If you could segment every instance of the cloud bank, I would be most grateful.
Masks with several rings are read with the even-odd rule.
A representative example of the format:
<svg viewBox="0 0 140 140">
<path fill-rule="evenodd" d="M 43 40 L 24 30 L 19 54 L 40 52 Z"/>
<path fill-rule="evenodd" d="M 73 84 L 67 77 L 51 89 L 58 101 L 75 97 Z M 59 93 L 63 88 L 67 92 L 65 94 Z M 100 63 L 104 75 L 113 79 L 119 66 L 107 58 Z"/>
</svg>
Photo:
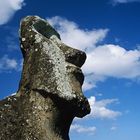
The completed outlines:
<svg viewBox="0 0 140 140">
<path fill-rule="evenodd" d="M 21 59 L 17 60 L 13 58 L 11 58 L 7 55 L 4 55 L 4 56 L 0 58 L 0 73 L 6 72 L 7 73 L 12 71 L 16 71 L 17 72 L 21 71 L 23 64 L 23 60 Z"/>
<path fill-rule="evenodd" d="M 122 112 L 111 110 L 113 109 L 109 109 L 108 106 L 115 103 L 118 103 L 118 99 L 105 99 L 98 101 L 96 101 L 94 96 L 92 96 L 88 99 L 91 109 L 91 113 L 84 118 L 92 118 L 107 119 L 115 119 L 122 114 L 120 113 Z"/>
<path fill-rule="evenodd" d="M 111 0 L 111 1 L 113 5 L 117 4 L 121 3 L 119 4 L 127 3 L 136 2 L 140 2 L 140 0 Z"/>
<path fill-rule="evenodd" d="M 13 70 L 17 69 L 18 64 L 16 60 L 14 59 L 9 58 L 8 55 L 4 55 L 1 59 L 0 57 L 0 73 L 2 71 Z"/>
<path fill-rule="evenodd" d="M 75 131 L 79 133 L 80 133 L 84 134 L 82 133 L 91 134 L 89 135 L 93 134 L 91 135 L 95 134 L 96 130 L 96 127 L 94 126 L 87 126 L 89 127 L 77 124 L 73 124 L 73 126 L 72 124 L 70 129 L 71 131 Z"/>
<path fill-rule="evenodd" d="M 118 111 L 119 110 L 114 110 L 112 107 L 111 109 L 112 105 L 117 105 L 119 104 L 119 100 L 117 99 L 106 99 L 96 100 L 95 96 L 92 96 L 88 98 L 88 99 L 90 106 L 91 110 L 90 114 L 84 117 L 83 120 L 95 119 L 106 120 L 115 120 L 122 115 L 122 112 Z M 79 118 L 75 118 L 75 119 L 77 123 L 81 120 Z"/>
<path fill-rule="evenodd" d="M 83 87 L 84 90 L 88 90 L 94 87 L 96 87 L 96 83 L 100 81 L 101 82 L 110 77 L 119 78 L 133 79 L 138 78 L 140 77 L 140 50 L 137 49 L 133 50 L 127 50 L 122 47 L 118 45 L 111 44 L 103 44 L 104 39 L 106 37 L 109 30 L 107 29 L 91 29 L 93 30 L 82 29 L 74 22 L 68 20 L 64 18 L 57 16 L 56 17 L 48 18 L 49 23 L 52 25 L 57 29 L 61 36 L 63 42 L 71 46 L 81 50 L 86 51 L 87 55 L 87 59 L 86 62 L 83 67 L 83 70 L 85 74 L 85 81 Z M 99 45 L 99 43 L 101 44 L 102 43 L 103 45 Z"/>
<path fill-rule="evenodd" d="M 89 98 L 88 99 L 91 109 L 91 113 L 83 118 L 84 120 L 93 119 L 110 120 L 114 120 L 121 115 L 122 115 L 122 113 L 109 108 L 110 105 L 119 103 L 118 99 L 103 99 L 99 101 L 96 101 L 95 97 L 94 96 L 92 96 Z M 75 131 L 79 133 L 94 134 L 95 134 L 95 133 L 97 129 L 95 126 L 89 126 L 79 125 L 79 121 L 82 119 L 76 118 L 75 121 L 76 123 L 71 125 L 70 131 Z M 109 129 L 112 130 L 116 130 L 117 127 L 113 126 Z"/>
<path fill-rule="evenodd" d="M 57 29 L 61 36 L 63 42 L 75 48 L 82 50 L 90 51 L 94 49 L 95 48 L 97 43 L 101 42 L 105 37 L 108 31 L 108 29 L 91 29 L 93 30 L 80 29 L 78 25 L 74 22 L 68 20 L 64 18 L 57 16 L 50 18 L 47 19 L 51 25 L 52 25 L 57 28 Z"/>
<path fill-rule="evenodd" d="M 0 0 L 0 25 L 2 25 L 8 22 L 14 14 L 15 12 L 21 9 L 24 4 L 24 0 Z"/>
</svg>

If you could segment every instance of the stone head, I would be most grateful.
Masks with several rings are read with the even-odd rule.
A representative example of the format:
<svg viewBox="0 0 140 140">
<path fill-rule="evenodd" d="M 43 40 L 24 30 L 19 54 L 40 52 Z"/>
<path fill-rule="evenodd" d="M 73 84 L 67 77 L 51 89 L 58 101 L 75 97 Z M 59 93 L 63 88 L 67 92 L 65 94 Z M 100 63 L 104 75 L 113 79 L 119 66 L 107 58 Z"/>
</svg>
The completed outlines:
<svg viewBox="0 0 140 140">
<path fill-rule="evenodd" d="M 21 49 L 24 59 L 23 69 L 22 76 L 20 84 L 20 91 L 26 93 L 26 91 L 33 90 L 43 91 L 43 93 L 47 95 L 47 94 L 55 96 L 64 100 L 70 104 L 75 108 L 75 116 L 82 117 L 89 113 L 90 109 L 89 104 L 87 100 L 84 96 L 81 88 L 84 80 L 84 76 L 82 72 L 81 67 L 84 63 L 86 59 L 86 54 L 79 50 L 70 47 L 65 44 L 61 41 L 60 36 L 54 28 L 45 20 L 37 16 L 28 16 L 22 20 L 20 30 Z"/>
</svg>

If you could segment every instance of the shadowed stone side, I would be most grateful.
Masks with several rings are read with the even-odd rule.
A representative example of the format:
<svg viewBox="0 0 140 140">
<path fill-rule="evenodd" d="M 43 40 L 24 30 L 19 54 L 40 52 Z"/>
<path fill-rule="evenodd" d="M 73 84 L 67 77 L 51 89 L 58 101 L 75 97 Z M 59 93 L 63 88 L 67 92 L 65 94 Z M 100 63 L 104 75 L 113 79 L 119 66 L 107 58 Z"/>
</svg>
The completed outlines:
<svg viewBox="0 0 140 140">
<path fill-rule="evenodd" d="M 0 102 L 0 140 L 69 140 L 69 135 L 68 135 L 70 126 L 74 117 L 83 117 L 90 113 L 90 109 L 89 104 L 87 100 L 84 96 L 81 89 L 84 80 L 84 76 L 80 68 L 84 63 L 87 55 L 83 52 L 72 48 L 61 42 L 60 36 L 55 29 L 51 27 L 49 23 L 45 20 L 37 16 L 28 16 L 21 21 L 20 29 L 20 33 L 21 49 L 23 56 L 24 60 L 23 69 L 18 91 L 16 95 L 8 97 Z"/>
</svg>

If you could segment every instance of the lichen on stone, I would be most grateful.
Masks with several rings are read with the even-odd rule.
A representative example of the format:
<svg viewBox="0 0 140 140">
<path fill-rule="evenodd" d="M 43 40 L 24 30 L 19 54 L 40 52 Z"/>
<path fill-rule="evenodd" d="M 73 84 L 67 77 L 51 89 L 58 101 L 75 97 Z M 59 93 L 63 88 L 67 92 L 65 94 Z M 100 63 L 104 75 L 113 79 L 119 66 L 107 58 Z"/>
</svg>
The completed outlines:
<svg viewBox="0 0 140 140">
<path fill-rule="evenodd" d="M 82 91 L 82 85 L 84 80 L 84 76 L 82 72 L 81 67 L 84 63 L 86 58 L 86 54 L 79 50 L 70 47 L 62 42 L 60 36 L 56 30 L 45 20 L 37 16 L 28 16 L 21 20 L 19 33 L 20 35 L 20 47 L 24 58 L 23 67 L 19 88 L 16 95 L 8 97 L 0 102 L 0 140 L 53 140 L 51 139 L 60 140 L 69 140 L 69 135 L 68 135 L 70 126 L 74 117 L 83 117 L 90 113 L 90 107 L 88 102 Z"/>
</svg>

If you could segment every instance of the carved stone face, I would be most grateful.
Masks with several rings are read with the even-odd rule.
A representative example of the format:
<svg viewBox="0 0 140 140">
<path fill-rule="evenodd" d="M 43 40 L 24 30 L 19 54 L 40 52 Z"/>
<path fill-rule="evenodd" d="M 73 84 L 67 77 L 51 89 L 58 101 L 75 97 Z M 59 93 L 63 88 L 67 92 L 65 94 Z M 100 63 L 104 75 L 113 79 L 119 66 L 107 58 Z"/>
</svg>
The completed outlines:
<svg viewBox="0 0 140 140">
<path fill-rule="evenodd" d="M 59 34 L 50 26 L 48 22 L 38 17 L 34 16 L 24 18 L 21 24 L 21 29 L 20 33 L 21 37 L 21 48 L 24 58 L 24 64 L 21 83 L 21 90 L 37 90 L 44 91 L 45 94 L 49 93 L 63 99 L 68 102 L 73 104 L 76 109 L 76 116 L 82 117 L 90 112 L 90 108 L 87 100 L 84 96 L 81 89 L 84 80 L 84 76 L 80 68 L 84 63 L 86 58 L 86 54 L 80 50 L 74 49 L 68 46 L 61 42 Z"/>
</svg>

